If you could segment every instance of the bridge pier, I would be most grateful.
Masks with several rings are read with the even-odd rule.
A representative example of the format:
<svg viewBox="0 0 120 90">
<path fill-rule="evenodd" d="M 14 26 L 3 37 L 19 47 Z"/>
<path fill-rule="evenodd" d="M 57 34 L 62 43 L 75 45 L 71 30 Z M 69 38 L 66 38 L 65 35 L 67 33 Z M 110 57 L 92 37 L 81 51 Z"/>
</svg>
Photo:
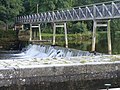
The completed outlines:
<svg viewBox="0 0 120 90">
<path fill-rule="evenodd" d="M 56 35 L 56 24 L 54 22 L 53 29 L 53 45 L 55 45 L 55 41 Z"/>
<path fill-rule="evenodd" d="M 14 28 L 14 30 L 18 30 L 16 29 L 21 30 L 23 31 L 24 29 L 24 25 L 15 25 Z"/>
<path fill-rule="evenodd" d="M 92 51 L 95 51 L 95 47 L 96 39 L 96 27 L 97 29 L 96 25 L 97 23 L 95 19 L 93 22 L 93 30 L 92 43 Z"/>
<path fill-rule="evenodd" d="M 111 43 L 111 38 L 110 25 L 110 20 L 108 20 L 107 31 L 108 44 L 108 54 L 112 54 L 112 50 Z"/>
<path fill-rule="evenodd" d="M 32 41 L 34 35 L 34 37 L 37 37 L 38 32 L 39 34 L 38 37 L 39 35 L 39 40 L 42 40 L 41 34 L 41 30 L 40 25 L 41 24 L 35 25 L 30 24 L 30 37 L 29 41 Z M 37 33 L 37 29 L 34 33 L 32 29 L 34 28 L 38 28 L 39 29 Z"/>
<path fill-rule="evenodd" d="M 111 40 L 110 27 L 110 20 L 94 20 L 93 23 L 93 30 L 92 43 L 92 51 L 96 51 L 95 50 L 96 36 L 96 31 L 97 27 L 107 27 L 107 32 L 108 46 L 108 54 L 112 54 Z M 103 24 L 104 21 L 105 24 Z"/>
<path fill-rule="evenodd" d="M 66 46 L 64 47 L 68 48 L 68 44 L 67 31 L 66 22 L 62 23 L 64 24 L 60 24 L 54 23 L 53 28 L 53 45 L 55 45 L 56 40 L 55 42 L 56 34 L 56 28 L 59 27 L 63 27 L 64 28 L 65 36 L 65 44 Z"/>
</svg>

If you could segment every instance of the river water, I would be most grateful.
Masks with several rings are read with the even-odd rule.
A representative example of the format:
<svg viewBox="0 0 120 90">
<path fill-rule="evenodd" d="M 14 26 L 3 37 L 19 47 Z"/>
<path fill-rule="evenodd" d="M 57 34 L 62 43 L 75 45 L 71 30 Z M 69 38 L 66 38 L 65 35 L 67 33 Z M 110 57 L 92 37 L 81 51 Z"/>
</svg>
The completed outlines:
<svg viewBox="0 0 120 90">
<path fill-rule="evenodd" d="M 70 47 L 68 48 L 72 48 L 85 51 L 91 51 L 92 46 L 92 42 L 91 41 L 93 40 L 90 40 L 86 41 L 71 41 L 73 42 L 70 41 L 68 46 Z M 97 39 L 96 46 L 96 52 L 108 54 L 108 48 L 107 39 L 99 39 L 98 41 Z M 112 40 L 112 46 L 111 44 L 112 48 L 112 54 L 120 54 L 120 39 L 119 38 L 115 38 L 117 39 Z M 65 44 L 63 43 L 61 43 L 61 46 L 65 46 Z"/>
</svg>

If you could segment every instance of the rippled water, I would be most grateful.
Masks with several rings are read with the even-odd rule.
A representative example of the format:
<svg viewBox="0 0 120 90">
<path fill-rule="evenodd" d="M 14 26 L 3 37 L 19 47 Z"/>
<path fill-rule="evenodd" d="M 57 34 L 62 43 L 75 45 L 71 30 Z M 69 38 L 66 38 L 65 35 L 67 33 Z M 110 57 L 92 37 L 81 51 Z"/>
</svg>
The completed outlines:
<svg viewBox="0 0 120 90">
<path fill-rule="evenodd" d="M 17 54 L 21 52 L 17 50 L 12 51 L 14 50 L 10 51 L 0 50 L 0 59 L 9 59 L 13 57 L 13 54 Z"/>
</svg>

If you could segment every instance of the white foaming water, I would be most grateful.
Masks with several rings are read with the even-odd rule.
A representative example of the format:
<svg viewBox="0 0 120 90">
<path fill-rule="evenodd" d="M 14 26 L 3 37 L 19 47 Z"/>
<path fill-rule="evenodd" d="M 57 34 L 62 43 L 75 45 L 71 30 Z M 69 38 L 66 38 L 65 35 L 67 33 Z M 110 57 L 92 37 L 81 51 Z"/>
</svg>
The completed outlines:
<svg viewBox="0 0 120 90">
<path fill-rule="evenodd" d="M 94 54 L 95 53 L 91 53 L 87 51 L 84 51 L 72 49 L 65 48 L 53 46 L 43 45 L 32 45 L 30 44 L 25 50 L 24 52 L 17 54 L 13 54 L 16 56 L 18 57 L 16 58 L 40 58 L 53 57 L 51 58 L 60 57 L 70 57 L 85 56 L 93 56 Z"/>
</svg>

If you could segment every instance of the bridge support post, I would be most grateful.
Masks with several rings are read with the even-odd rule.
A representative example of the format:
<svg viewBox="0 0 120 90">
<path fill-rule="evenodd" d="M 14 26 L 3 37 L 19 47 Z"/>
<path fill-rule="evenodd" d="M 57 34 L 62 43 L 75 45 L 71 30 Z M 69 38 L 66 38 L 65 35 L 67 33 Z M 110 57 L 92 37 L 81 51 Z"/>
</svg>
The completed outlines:
<svg viewBox="0 0 120 90">
<path fill-rule="evenodd" d="M 97 26 L 96 25 L 97 23 L 95 19 L 93 22 L 93 30 L 92 43 L 92 51 L 95 51 L 95 47 L 96 39 L 96 28 Z"/>
<path fill-rule="evenodd" d="M 67 49 L 68 47 L 68 41 L 67 34 L 67 30 L 66 23 L 64 23 L 65 37 L 66 47 Z"/>
<path fill-rule="evenodd" d="M 110 26 L 110 20 L 108 20 L 107 31 L 108 44 L 108 54 L 112 54 L 112 50 L 111 43 L 111 39 Z"/>
<path fill-rule="evenodd" d="M 40 24 L 32 26 L 34 25 L 30 24 L 30 40 L 31 42 L 34 35 L 34 38 L 38 36 L 39 36 L 39 41 L 40 40 L 42 40 L 41 33 L 41 31 Z M 33 28 L 38 28 L 39 29 L 38 33 L 37 31 L 38 30 L 34 31 L 31 29 Z M 39 35 L 38 34 L 39 32 Z"/>
<path fill-rule="evenodd" d="M 30 36 L 29 41 L 32 41 L 32 24 L 30 24 Z"/>
<path fill-rule="evenodd" d="M 68 48 L 68 42 L 67 33 L 66 22 L 63 24 L 58 24 L 54 23 L 53 28 L 53 45 L 55 45 L 56 32 L 56 28 L 59 27 L 63 27 L 64 28 L 65 36 L 65 45 L 66 43 L 65 47 Z"/>
<path fill-rule="evenodd" d="M 99 27 L 107 27 L 107 32 L 108 46 L 108 54 L 112 54 L 111 40 L 110 26 L 110 20 L 96 20 L 98 21 L 94 20 L 93 23 L 94 21 L 93 27 L 93 31 L 92 44 L 92 51 L 95 51 L 95 47 L 96 39 L 96 28 Z M 105 24 L 103 24 L 104 21 Z"/>
<path fill-rule="evenodd" d="M 41 33 L 40 23 L 39 25 L 39 39 L 42 40 Z"/>
<path fill-rule="evenodd" d="M 56 35 L 56 23 L 54 23 L 53 28 L 53 45 L 55 45 L 55 41 Z"/>
</svg>

